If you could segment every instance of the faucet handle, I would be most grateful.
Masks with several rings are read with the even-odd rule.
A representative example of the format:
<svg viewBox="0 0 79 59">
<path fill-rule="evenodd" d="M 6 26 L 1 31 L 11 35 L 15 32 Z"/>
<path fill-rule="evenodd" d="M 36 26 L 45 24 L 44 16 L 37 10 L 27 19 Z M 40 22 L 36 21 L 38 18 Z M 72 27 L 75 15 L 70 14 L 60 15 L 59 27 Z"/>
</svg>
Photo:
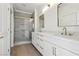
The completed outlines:
<svg viewBox="0 0 79 59">
<path fill-rule="evenodd" d="M 63 27 L 64 33 L 66 35 L 67 35 L 67 31 L 66 27 Z"/>
</svg>

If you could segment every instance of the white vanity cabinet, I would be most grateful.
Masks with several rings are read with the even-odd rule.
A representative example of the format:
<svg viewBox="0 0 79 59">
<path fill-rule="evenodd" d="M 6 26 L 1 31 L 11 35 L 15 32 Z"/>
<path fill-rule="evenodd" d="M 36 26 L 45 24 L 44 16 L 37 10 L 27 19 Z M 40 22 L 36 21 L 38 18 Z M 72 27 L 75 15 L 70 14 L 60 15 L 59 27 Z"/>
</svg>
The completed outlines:
<svg viewBox="0 0 79 59">
<path fill-rule="evenodd" d="M 75 48 L 74 45 L 77 46 L 75 45 L 76 43 L 75 44 L 74 43 L 72 44 L 72 43 L 68 43 L 69 41 L 66 42 L 66 40 L 64 40 L 64 38 L 63 39 L 60 39 L 59 37 L 56 36 L 51 36 L 49 35 L 48 37 L 47 35 L 44 35 L 40 33 L 34 33 L 34 32 L 32 33 L 32 43 L 36 48 L 43 56 L 78 56 L 78 52 L 76 50 L 74 50 Z M 59 39 L 57 39 L 58 37 Z M 73 46 L 71 47 L 71 46 Z M 63 43 L 64 42 L 64 43 Z M 69 46 L 70 46 L 70 47 Z M 72 49 L 71 49 L 72 48 Z M 77 49 L 78 49 L 78 48 Z"/>
<path fill-rule="evenodd" d="M 41 38 L 39 38 L 39 35 L 35 33 L 32 33 L 32 44 L 36 47 L 38 51 L 42 54 L 43 50 L 43 42 Z"/>
<path fill-rule="evenodd" d="M 40 34 L 34 33 L 32 33 L 32 43 L 42 55 L 46 56 L 50 56 L 54 55 L 55 57 L 54 48 L 53 44 L 50 43 L 45 40 L 47 38 L 44 38 L 44 36 Z"/>
<path fill-rule="evenodd" d="M 54 49 L 55 49 L 54 45 L 49 43 L 50 42 L 44 41 L 44 47 L 43 45 L 44 49 L 43 55 L 46 56 L 55 56 L 55 52 Z"/>
<path fill-rule="evenodd" d="M 36 41 L 35 37 L 35 33 L 32 33 L 32 43 L 35 45 L 37 41 Z"/>
<path fill-rule="evenodd" d="M 38 48 L 38 43 L 37 42 L 38 38 L 36 37 L 35 33 L 32 33 L 32 44 L 36 47 Z"/>
<path fill-rule="evenodd" d="M 58 46 L 54 44 L 47 41 L 44 41 L 44 47 L 43 45 L 44 49 L 44 54 L 42 55 L 47 56 L 77 56 L 77 55 L 70 51 L 68 51 L 68 50 Z"/>
</svg>

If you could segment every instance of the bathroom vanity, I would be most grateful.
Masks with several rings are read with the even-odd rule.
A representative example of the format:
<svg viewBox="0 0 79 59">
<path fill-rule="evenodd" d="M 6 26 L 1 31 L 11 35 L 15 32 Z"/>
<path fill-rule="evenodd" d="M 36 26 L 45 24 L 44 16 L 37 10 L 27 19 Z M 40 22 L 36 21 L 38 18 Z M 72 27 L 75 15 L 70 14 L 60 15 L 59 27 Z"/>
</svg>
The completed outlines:
<svg viewBox="0 0 79 59">
<path fill-rule="evenodd" d="M 33 32 L 32 35 L 32 43 L 35 47 L 42 55 L 47 56 L 78 56 L 79 54 L 79 42 L 78 40 L 79 38 L 77 37 L 70 36 L 72 37 L 63 35 L 56 34 L 52 34 L 39 32 Z"/>
</svg>

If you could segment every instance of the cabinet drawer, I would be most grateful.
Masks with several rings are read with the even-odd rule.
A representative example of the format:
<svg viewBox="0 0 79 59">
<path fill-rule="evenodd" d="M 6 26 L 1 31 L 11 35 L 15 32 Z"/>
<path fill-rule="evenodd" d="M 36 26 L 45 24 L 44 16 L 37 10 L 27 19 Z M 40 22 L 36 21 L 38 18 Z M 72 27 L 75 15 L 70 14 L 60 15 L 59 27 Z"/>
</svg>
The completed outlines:
<svg viewBox="0 0 79 59">
<path fill-rule="evenodd" d="M 77 56 L 77 55 L 69 51 L 62 48 L 56 46 L 56 56 Z"/>
</svg>

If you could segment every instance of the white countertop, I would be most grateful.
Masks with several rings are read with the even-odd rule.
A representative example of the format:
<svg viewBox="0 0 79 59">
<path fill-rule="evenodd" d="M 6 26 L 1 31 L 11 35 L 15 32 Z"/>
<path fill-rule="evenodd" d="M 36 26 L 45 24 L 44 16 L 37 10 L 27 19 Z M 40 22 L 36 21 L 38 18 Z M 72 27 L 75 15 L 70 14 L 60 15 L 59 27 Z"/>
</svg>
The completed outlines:
<svg viewBox="0 0 79 59">
<path fill-rule="evenodd" d="M 79 41 L 79 36 L 77 35 L 67 36 L 69 35 L 62 35 L 58 33 L 54 33 L 42 32 L 36 32 L 42 34 L 46 36 L 54 36 L 67 39 L 77 41 Z"/>
<path fill-rule="evenodd" d="M 35 32 L 39 34 L 38 35 L 42 34 L 44 39 L 47 41 L 50 41 L 48 42 L 53 43 L 57 45 L 66 49 L 70 51 L 73 51 L 74 53 L 79 55 L 79 37 L 77 36 L 68 36 L 56 34 L 54 33 L 55 34 L 50 33 L 52 34 L 48 33 L 38 32 Z M 47 36 L 47 37 L 46 38 L 46 36 Z"/>
</svg>

